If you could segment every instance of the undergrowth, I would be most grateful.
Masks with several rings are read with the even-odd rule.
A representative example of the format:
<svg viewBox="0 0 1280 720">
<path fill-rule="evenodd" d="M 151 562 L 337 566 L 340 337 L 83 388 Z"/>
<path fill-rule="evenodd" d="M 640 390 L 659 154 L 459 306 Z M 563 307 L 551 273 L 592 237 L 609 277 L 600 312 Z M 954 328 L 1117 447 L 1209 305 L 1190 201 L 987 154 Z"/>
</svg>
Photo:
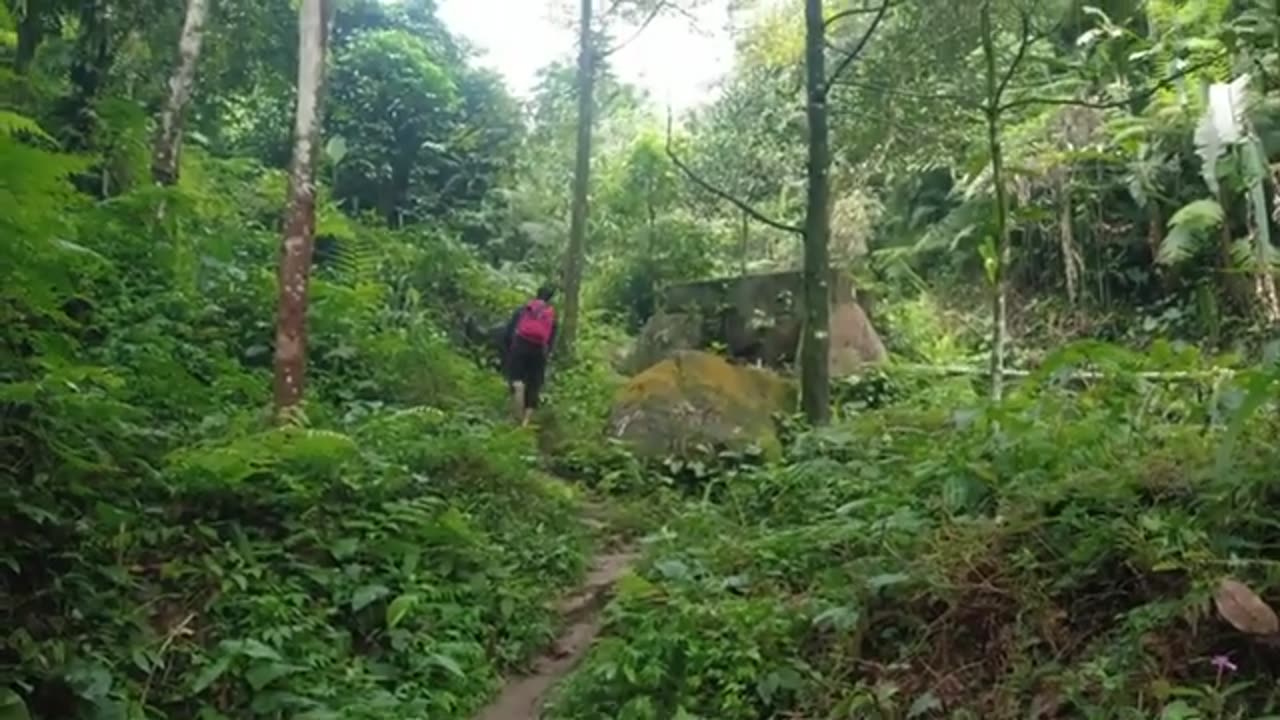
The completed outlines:
<svg viewBox="0 0 1280 720">
<path fill-rule="evenodd" d="M 513 291 L 453 239 L 422 226 L 395 232 L 349 221 L 323 200 L 310 316 L 309 401 L 295 426 L 273 427 L 268 421 L 278 210 L 284 175 L 243 160 L 214 160 L 194 149 L 185 154 L 183 184 L 171 190 L 142 188 L 96 204 L 75 192 L 71 180 L 83 163 L 42 143 L 39 127 L 25 121 L 0 128 L 0 350 L 0 718 L 309 718 L 466 717 L 555 633 L 552 596 L 582 574 L 589 539 L 577 519 L 578 498 L 568 487 L 537 472 L 535 438 L 498 420 L 506 389 L 492 369 L 467 357 L 454 341 L 464 313 L 508 313 Z"/>
<path fill-rule="evenodd" d="M 1264 596 L 1280 582 L 1275 563 L 1275 418 L 1265 414 L 1228 426 L 1246 397 L 1273 392 L 1269 373 L 1241 372 L 1230 382 L 1195 374 L 1211 365 L 1191 352 L 1161 345 L 1142 357 L 1092 343 L 1062 351 L 1000 407 L 979 403 L 966 380 L 939 381 L 929 388 L 882 372 L 875 387 L 896 386 L 901 391 L 872 410 L 861 404 L 833 428 L 797 433 L 783 462 L 710 475 L 715 491 L 694 493 L 678 514 L 648 535 L 646 558 L 609 609 L 607 635 L 559 694 L 550 717 L 566 720 L 668 718 L 1262 718 L 1280 709 L 1275 683 L 1279 668 L 1270 638 L 1243 635 L 1214 613 L 1213 595 L 1222 577 L 1235 576 Z M 1185 381 L 1151 383 L 1138 374 L 1151 369 L 1191 373 Z M 1107 373 L 1107 380 L 1072 380 L 1062 374 L 1081 364 Z"/>
</svg>

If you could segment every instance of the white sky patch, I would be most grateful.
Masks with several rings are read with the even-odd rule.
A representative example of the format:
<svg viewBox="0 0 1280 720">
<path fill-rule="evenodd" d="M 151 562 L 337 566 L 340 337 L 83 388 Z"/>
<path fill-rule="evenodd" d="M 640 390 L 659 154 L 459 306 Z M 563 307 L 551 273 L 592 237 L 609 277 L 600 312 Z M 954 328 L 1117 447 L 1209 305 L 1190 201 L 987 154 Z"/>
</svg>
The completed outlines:
<svg viewBox="0 0 1280 720">
<path fill-rule="evenodd" d="M 609 58 L 620 78 L 646 89 L 658 104 L 670 103 L 677 112 L 714 100 L 712 85 L 732 67 L 734 46 L 729 26 L 728 0 L 708 0 L 689 17 L 668 12 L 654 20 L 639 38 Z M 563 4 L 544 0 L 438 0 L 439 14 L 449 28 L 485 52 L 481 63 L 502 73 L 515 96 L 527 98 L 533 89 L 538 69 L 556 60 L 576 58 L 576 31 L 562 19 L 557 20 L 555 6 Z M 631 36 L 626 31 L 618 33 L 620 40 Z"/>
</svg>

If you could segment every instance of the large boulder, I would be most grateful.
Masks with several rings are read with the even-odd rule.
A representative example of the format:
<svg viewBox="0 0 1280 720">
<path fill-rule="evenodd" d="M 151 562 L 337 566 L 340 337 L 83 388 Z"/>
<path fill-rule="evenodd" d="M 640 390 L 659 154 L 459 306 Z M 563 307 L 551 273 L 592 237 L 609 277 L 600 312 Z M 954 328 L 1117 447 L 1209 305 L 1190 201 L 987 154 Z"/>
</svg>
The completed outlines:
<svg viewBox="0 0 1280 720">
<path fill-rule="evenodd" d="M 633 348 L 620 368 L 624 373 L 631 374 L 639 373 L 658 363 L 675 351 L 696 349 L 702 347 L 704 342 L 703 320 L 697 313 L 668 313 L 660 312 L 649 319 L 635 341 Z"/>
<path fill-rule="evenodd" d="M 633 378 L 619 391 L 609 421 L 609 433 L 630 445 L 639 454 L 651 457 L 685 454 L 700 444 L 741 450 L 754 445 L 772 455 L 781 451 L 773 417 L 776 413 L 790 411 L 794 405 L 795 394 L 793 384 L 769 370 L 731 364 L 719 356 L 697 351 L 678 351 Z"/>
<path fill-rule="evenodd" d="M 857 302 L 849 301 L 833 305 L 830 317 L 830 327 L 829 372 L 832 377 L 846 377 L 859 371 L 864 365 L 882 362 L 887 358 L 887 350 L 861 306 Z"/>
</svg>

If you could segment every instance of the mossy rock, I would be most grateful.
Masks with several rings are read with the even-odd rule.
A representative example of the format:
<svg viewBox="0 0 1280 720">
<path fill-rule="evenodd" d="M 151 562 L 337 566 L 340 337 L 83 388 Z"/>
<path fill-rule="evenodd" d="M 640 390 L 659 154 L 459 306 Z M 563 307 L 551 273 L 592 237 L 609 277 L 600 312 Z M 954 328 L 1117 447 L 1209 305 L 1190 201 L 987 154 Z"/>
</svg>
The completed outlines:
<svg viewBox="0 0 1280 720">
<path fill-rule="evenodd" d="M 781 452 L 774 419 L 775 414 L 792 410 L 795 403 L 795 389 L 791 382 L 768 370 L 731 364 L 719 356 L 699 351 L 678 351 L 633 378 L 618 393 L 609 422 L 609 434 L 626 442 L 639 454 L 652 457 L 686 454 L 700 445 L 742 450 L 754 445 L 770 456 Z"/>
<path fill-rule="evenodd" d="M 697 349 L 703 346 L 705 336 L 702 316 L 686 313 L 659 313 L 648 320 L 621 367 L 622 372 L 629 374 L 641 373 L 670 356 L 674 352 Z"/>
</svg>

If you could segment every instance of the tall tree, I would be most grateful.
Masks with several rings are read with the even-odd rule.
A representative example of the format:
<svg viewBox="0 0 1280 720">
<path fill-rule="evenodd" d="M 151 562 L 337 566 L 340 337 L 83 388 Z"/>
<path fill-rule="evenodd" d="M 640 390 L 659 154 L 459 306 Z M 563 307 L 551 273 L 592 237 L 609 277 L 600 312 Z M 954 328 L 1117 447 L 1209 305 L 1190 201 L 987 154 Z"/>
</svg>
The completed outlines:
<svg viewBox="0 0 1280 720">
<path fill-rule="evenodd" d="M 577 111 L 578 115 L 569 240 L 564 262 L 562 326 L 560 332 L 560 346 L 566 354 L 572 354 L 576 340 L 579 317 L 580 288 L 585 258 L 585 241 L 589 195 L 595 76 L 595 49 L 593 43 L 593 0 L 581 0 L 579 18 L 579 52 L 577 72 Z"/>
<path fill-rule="evenodd" d="M 1003 391 L 1006 340 L 1007 334 L 1007 297 L 1006 272 L 1010 261 L 1007 200 L 1004 176 L 1003 148 L 1001 136 L 1001 102 L 1004 91 L 1022 56 L 1028 40 L 1025 31 L 1018 55 L 1003 78 L 997 73 L 991 0 L 984 0 L 980 12 L 981 32 L 986 84 L 986 100 L 984 111 L 988 135 L 992 180 L 994 188 L 993 225 L 994 252 L 989 265 L 989 277 L 992 287 L 993 330 L 990 364 L 992 398 L 997 401 L 1001 399 Z"/>
<path fill-rule="evenodd" d="M 801 405 L 807 419 L 813 424 L 825 424 L 830 418 L 829 350 L 830 346 L 830 164 L 828 101 L 837 82 L 864 50 L 891 7 L 891 0 L 883 0 L 877 5 L 859 5 L 825 16 L 823 0 L 805 0 L 804 64 L 805 68 L 805 108 L 808 154 L 805 220 L 802 226 L 777 221 L 760 212 L 743 200 L 705 180 L 673 153 L 668 132 L 668 151 L 673 161 L 688 177 L 705 190 L 734 205 L 753 219 L 775 228 L 797 234 L 803 238 L 803 324 L 800 349 Z M 827 72 L 828 30 L 834 23 L 858 16 L 871 18 L 851 47 L 836 50 L 833 70 Z"/>
<path fill-rule="evenodd" d="M 184 21 L 178 44 L 178 60 L 169 81 L 169 91 L 167 101 L 162 111 L 154 151 L 151 171 L 154 181 L 163 185 L 171 185 L 177 182 L 185 110 L 191 98 L 197 65 L 204 38 L 204 31 L 211 0 L 187 0 Z"/>
<path fill-rule="evenodd" d="M 585 261 L 586 234 L 589 208 L 590 172 L 597 72 L 603 61 L 639 37 L 662 11 L 694 6 L 700 0 L 614 0 L 604 14 L 597 18 L 594 12 L 594 0 L 580 0 L 579 21 L 579 52 L 577 72 L 577 108 L 578 116 L 569 240 L 563 267 L 563 309 L 558 343 L 566 354 L 572 354 L 577 335 L 582 277 Z M 609 23 L 616 16 L 635 25 L 631 35 L 616 45 L 605 47 L 600 42 L 607 34 L 596 23 Z"/>
<path fill-rule="evenodd" d="M 315 225 L 315 165 L 320 145 L 321 103 L 325 62 L 329 13 L 329 0 L 302 0 L 299 15 L 299 61 L 293 150 L 278 276 L 279 294 L 274 363 L 274 394 L 276 418 L 287 418 L 301 402 L 305 386 L 307 340 L 306 331 L 307 298 Z"/>
<path fill-rule="evenodd" d="M 826 20 L 823 16 L 823 0 L 805 0 L 805 24 L 806 114 L 808 131 L 807 198 L 805 216 L 803 257 L 804 319 L 800 355 L 802 406 L 807 418 L 813 423 L 825 423 L 830 415 L 829 376 L 830 321 L 829 274 L 830 202 L 830 171 L 831 159 L 827 105 L 826 48 Z"/>
</svg>

